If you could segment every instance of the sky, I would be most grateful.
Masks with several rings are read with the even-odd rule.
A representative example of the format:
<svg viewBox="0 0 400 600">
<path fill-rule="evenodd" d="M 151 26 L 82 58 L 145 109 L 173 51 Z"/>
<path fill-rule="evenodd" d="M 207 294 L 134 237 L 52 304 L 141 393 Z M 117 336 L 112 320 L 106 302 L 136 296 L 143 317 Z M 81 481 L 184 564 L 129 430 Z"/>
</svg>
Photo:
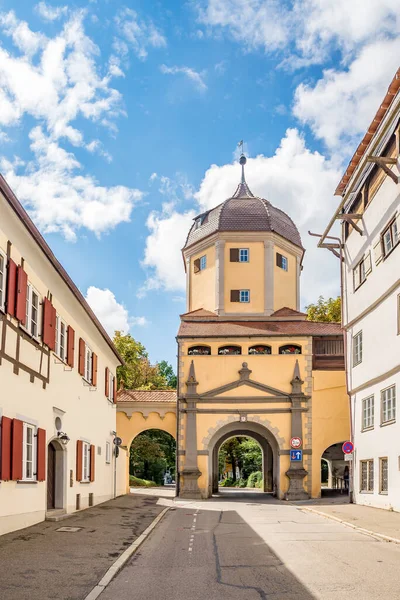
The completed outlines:
<svg viewBox="0 0 400 600">
<path fill-rule="evenodd" d="M 233 195 L 240 178 L 237 143 L 243 139 L 247 156 L 246 178 L 252 192 L 287 212 L 298 225 L 306 251 L 302 276 L 301 306 L 339 293 L 338 261 L 330 252 L 316 249 L 316 239 L 308 236 L 308 229 L 321 234 L 340 201 L 333 193 L 352 155 L 377 110 L 398 67 L 400 52 L 400 13 L 398 0 L 229 0 L 147 1 L 89 0 L 63 3 L 26 0 L 0 0 L 0 170 L 110 334 L 116 329 L 130 333 L 147 347 L 152 363 L 165 359 L 176 365 L 176 337 L 180 314 L 185 312 L 185 279 L 181 249 L 194 216 Z"/>
</svg>

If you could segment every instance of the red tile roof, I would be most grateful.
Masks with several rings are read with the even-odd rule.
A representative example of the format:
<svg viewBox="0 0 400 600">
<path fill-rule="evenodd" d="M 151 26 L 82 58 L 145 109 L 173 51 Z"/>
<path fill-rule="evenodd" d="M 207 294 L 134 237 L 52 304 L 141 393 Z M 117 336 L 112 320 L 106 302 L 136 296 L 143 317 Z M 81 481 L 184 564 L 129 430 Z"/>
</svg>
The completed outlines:
<svg viewBox="0 0 400 600">
<path fill-rule="evenodd" d="M 341 195 L 345 192 L 346 187 L 366 150 L 371 140 L 384 118 L 392 102 L 400 88 L 400 67 L 396 73 L 378 110 L 368 129 L 359 145 L 348 166 L 342 178 L 335 191 L 335 195 Z"/>
<path fill-rule="evenodd" d="M 302 316 L 306 317 L 306 313 L 301 312 L 287 307 L 284 307 L 274 312 L 271 316 L 275 317 L 279 317 Z"/>
<path fill-rule="evenodd" d="M 182 319 L 183 318 L 187 317 L 192 319 L 195 318 L 218 318 L 218 315 L 214 312 L 201 308 L 200 309 L 194 310 L 180 315 Z"/>
<path fill-rule="evenodd" d="M 177 394 L 176 390 L 151 390 L 147 391 L 137 390 L 126 390 L 124 389 L 117 392 L 117 403 L 124 402 L 136 402 L 141 403 L 141 402 L 164 403 L 176 403 L 177 399 Z"/>
<path fill-rule="evenodd" d="M 204 322 L 182 321 L 180 327 L 178 334 L 178 338 L 203 337 L 259 337 L 282 336 L 318 336 L 341 335 L 342 331 L 340 323 L 331 323 L 304 321 L 248 321 L 244 322 L 232 321 L 220 321 Z"/>
</svg>

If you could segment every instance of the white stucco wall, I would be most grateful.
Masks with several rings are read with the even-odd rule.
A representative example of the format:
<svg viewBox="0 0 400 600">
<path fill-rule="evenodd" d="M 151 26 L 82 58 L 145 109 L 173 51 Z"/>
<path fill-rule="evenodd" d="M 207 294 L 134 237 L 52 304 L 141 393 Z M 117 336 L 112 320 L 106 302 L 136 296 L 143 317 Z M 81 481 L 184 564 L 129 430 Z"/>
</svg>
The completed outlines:
<svg viewBox="0 0 400 600">
<path fill-rule="evenodd" d="M 115 374 L 118 361 L 116 356 L 84 309 L 53 267 L 6 202 L 0 197 L 1 214 L 0 231 L 0 249 L 6 252 L 8 239 L 12 242 L 11 256 L 18 264 L 23 256 L 25 261 L 24 268 L 42 300 L 50 290 L 53 296 L 53 304 L 60 315 L 75 331 L 75 360 L 73 369 L 64 364 L 50 351 L 50 381 L 45 390 L 37 378 L 31 382 L 29 373 L 20 370 L 18 375 L 13 372 L 13 363 L 3 358 L 0 365 L 0 415 L 30 422 L 46 431 L 46 445 L 56 436 L 55 419 L 58 415 L 62 421 L 62 429 L 71 439 L 62 454 L 61 462 L 63 486 L 62 507 L 67 512 L 76 511 L 76 494 L 80 494 L 81 508 L 87 508 L 89 501 L 89 493 L 93 494 L 94 504 L 110 499 L 114 494 L 114 457 L 111 451 L 111 462 L 106 464 L 106 442 L 110 442 L 112 451 L 113 434 L 116 430 L 116 406 L 105 397 L 105 367 Z M 32 482 L 0 481 L 0 534 L 31 525 L 44 519 L 47 506 L 47 465 L 45 482 Z M 95 481 L 88 483 L 76 482 L 76 451 L 78 438 L 95 445 Z M 98 356 L 98 382 L 96 388 L 90 387 L 78 373 L 79 340 L 81 336 Z M 47 373 L 47 360 L 39 349 L 41 342 L 35 346 L 22 338 L 20 352 L 20 360 L 43 374 Z M 118 459 L 117 475 L 123 479 L 117 482 L 117 490 L 121 493 L 125 485 L 125 459 L 123 451 Z M 16 334 L 7 326 L 7 353 L 15 357 Z M 18 322 L 7 315 L 3 317 L 18 327 Z M 0 340 L 4 326 L 4 320 L 0 320 Z M 124 468 L 119 468 L 119 462 L 123 463 Z"/>
</svg>

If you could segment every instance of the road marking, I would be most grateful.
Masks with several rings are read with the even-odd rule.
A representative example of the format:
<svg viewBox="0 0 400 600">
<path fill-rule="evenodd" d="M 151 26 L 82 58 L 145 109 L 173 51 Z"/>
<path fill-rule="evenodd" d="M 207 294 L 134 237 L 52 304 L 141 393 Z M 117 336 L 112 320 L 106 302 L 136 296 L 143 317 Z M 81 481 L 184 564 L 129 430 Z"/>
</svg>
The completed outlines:
<svg viewBox="0 0 400 600">
<path fill-rule="evenodd" d="M 199 509 L 197 509 L 193 516 L 193 522 L 191 527 L 191 531 L 195 531 L 196 530 L 197 516 L 199 512 Z M 190 537 L 189 543 L 188 552 L 192 552 L 194 543 L 195 535 L 193 532 Z"/>
</svg>

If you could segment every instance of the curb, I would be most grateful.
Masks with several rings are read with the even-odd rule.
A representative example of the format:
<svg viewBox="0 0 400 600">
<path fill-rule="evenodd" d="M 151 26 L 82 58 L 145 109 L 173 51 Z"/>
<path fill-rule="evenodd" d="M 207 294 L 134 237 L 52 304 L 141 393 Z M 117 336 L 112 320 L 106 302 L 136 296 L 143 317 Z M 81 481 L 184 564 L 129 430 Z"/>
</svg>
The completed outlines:
<svg viewBox="0 0 400 600">
<path fill-rule="evenodd" d="M 99 582 L 83 600 L 96 600 L 130 558 L 138 549 L 147 538 L 152 531 L 170 508 L 171 507 L 167 507 L 158 515 L 141 535 L 133 542 L 109 568 Z"/>
<path fill-rule="evenodd" d="M 400 539 L 389 536 L 366 529 L 358 526 L 334 516 L 327 513 L 306 507 L 300 507 L 299 506 L 300 510 L 304 510 L 324 517 L 333 520 L 367 535 L 375 538 L 381 541 L 392 542 L 390 543 L 400 544 Z"/>
</svg>

